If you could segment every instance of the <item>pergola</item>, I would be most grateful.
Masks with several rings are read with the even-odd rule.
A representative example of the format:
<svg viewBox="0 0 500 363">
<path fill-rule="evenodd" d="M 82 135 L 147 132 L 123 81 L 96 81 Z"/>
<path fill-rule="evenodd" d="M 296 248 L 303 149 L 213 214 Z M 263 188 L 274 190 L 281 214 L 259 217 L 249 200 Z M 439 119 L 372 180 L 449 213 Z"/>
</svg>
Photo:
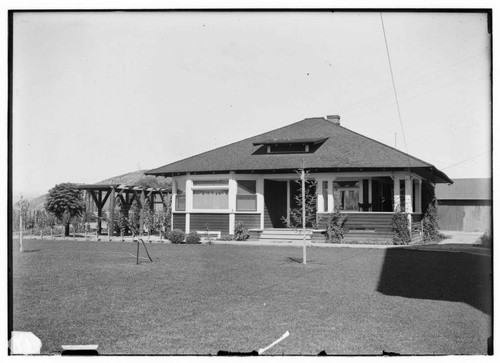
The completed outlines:
<svg viewBox="0 0 500 363">
<path fill-rule="evenodd" d="M 102 225 L 102 212 L 105 205 L 109 199 L 109 209 L 108 234 L 110 237 L 114 235 L 114 209 L 118 197 L 121 202 L 128 210 L 136 200 L 141 210 L 140 215 L 140 230 L 143 231 L 144 221 L 144 209 L 148 204 L 150 208 L 154 208 L 155 203 L 161 203 L 165 211 L 168 211 L 169 207 L 167 196 L 170 194 L 170 190 L 163 188 L 149 188 L 119 184 L 81 184 L 76 186 L 79 190 L 84 190 L 84 198 L 86 205 L 91 206 L 91 199 L 96 206 L 98 219 L 97 220 L 97 232 L 101 235 Z M 160 196 L 160 201 L 158 202 L 156 196 Z"/>
</svg>

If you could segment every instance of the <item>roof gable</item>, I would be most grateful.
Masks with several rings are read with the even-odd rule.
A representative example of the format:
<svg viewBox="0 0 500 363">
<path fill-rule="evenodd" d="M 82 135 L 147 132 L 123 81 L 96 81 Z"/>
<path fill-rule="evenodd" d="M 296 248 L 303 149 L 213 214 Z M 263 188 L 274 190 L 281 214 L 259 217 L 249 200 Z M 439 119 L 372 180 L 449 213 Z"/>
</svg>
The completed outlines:
<svg viewBox="0 0 500 363">
<path fill-rule="evenodd" d="M 308 168 L 314 169 L 337 168 L 409 168 L 433 168 L 432 165 L 398 150 L 333 123 L 323 118 L 310 118 L 240 141 L 178 161 L 147 172 L 154 175 L 193 172 L 209 172 L 238 171 L 293 170 L 301 167 L 303 163 Z M 256 153 L 263 141 L 276 140 L 317 140 L 325 140 L 314 152 L 293 154 L 276 154 Z"/>
</svg>

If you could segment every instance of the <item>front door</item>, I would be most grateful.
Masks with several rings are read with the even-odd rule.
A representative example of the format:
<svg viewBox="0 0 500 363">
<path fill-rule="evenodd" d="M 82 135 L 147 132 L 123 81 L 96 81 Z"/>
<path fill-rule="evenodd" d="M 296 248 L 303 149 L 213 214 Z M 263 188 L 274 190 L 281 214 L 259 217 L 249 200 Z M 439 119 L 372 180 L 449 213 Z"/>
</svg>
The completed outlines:
<svg viewBox="0 0 500 363">
<path fill-rule="evenodd" d="M 282 217 L 286 218 L 287 214 L 287 181 L 279 181 L 264 179 L 264 195 L 265 209 L 264 228 L 283 228 L 288 227 Z"/>
</svg>

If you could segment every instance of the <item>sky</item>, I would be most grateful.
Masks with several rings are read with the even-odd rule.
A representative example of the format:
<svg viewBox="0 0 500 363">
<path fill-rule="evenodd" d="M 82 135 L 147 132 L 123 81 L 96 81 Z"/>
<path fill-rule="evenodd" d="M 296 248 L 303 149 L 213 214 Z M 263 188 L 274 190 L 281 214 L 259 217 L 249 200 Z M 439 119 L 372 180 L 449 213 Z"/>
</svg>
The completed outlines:
<svg viewBox="0 0 500 363">
<path fill-rule="evenodd" d="M 13 112 L 12 125 L 13 193 L 43 194 L 56 184 L 64 182 L 91 183 L 136 170 L 154 168 L 310 117 L 339 114 L 342 126 L 399 149 L 434 165 L 452 178 L 491 177 L 491 128 L 490 37 L 485 13 L 386 12 L 382 13 L 387 49 L 380 12 L 122 12 L 16 13 L 14 17 L 13 48 Z M 398 113 L 387 53 L 390 57 L 401 117 Z"/>
</svg>

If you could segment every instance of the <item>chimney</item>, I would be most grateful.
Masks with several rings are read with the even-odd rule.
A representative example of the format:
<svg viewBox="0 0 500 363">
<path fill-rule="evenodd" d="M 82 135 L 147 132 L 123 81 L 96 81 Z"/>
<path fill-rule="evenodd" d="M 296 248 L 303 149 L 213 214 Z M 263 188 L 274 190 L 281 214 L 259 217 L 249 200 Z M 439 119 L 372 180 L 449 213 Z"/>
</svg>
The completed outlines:
<svg viewBox="0 0 500 363">
<path fill-rule="evenodd" d="M 339 125 L 340 127 L 340 116 L 338 115 L 328 115 L 327 114 L 326 119 L 336 125 Z"/>
</svg>

